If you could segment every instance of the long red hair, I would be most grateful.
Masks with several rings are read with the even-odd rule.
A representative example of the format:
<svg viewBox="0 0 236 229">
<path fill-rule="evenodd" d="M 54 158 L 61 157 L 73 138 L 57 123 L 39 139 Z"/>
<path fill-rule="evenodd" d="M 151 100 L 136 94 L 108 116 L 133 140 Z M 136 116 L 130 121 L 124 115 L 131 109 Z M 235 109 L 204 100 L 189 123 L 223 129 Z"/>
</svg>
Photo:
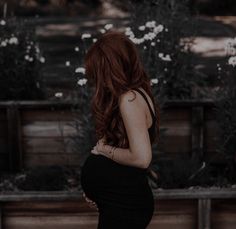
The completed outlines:
<svg viewBox="0 0 236 229">
<path fill-rule="evenodd" d="M 157 142 L 159 134 L 159 108 L 151 92 L 150 79 L 146 73 L 140 59 L 136 46 L 126 35 L 121 32 L 115 31 L 109 31 L 102 35 L 89 49 L 85 58 L 85 72 L 88 79 L 88 83 L 95 86 L 95 91 L 91 101 L 92 109 L 95 119 L 95 127 L 97 139 L 105 138 L 105 142 L 118 147 L 129 148 L 129 144 L 127 135 L 123 121 L 120 113 L 118 104 L 121 94 L 133 89 L 141 87 L 145 90 L 152 100 L 154 107 L 157 120 L 155 127 L 156 134 L 154 139 L 151 143 Z"/>
</svg>

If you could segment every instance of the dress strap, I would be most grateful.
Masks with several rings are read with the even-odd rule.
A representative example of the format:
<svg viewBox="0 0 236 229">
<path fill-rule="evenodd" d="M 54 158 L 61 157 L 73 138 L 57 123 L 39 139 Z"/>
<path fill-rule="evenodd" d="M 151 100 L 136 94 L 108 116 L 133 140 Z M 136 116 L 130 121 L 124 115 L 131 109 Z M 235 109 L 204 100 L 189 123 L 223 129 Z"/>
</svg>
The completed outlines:
<svg viewBox="0 0 236 229">
<path fill-rule="evenodd" d="M 143 97 L 147 103 L 148 106 L 153 117 L 156 118 L 154 113 L 151 107 L 149 102 L 148 101 L 147 97 L 146 96 L 140 89 L 136 88 L 134 89 L 132 89 L 138 91 Z"/>
</svg>

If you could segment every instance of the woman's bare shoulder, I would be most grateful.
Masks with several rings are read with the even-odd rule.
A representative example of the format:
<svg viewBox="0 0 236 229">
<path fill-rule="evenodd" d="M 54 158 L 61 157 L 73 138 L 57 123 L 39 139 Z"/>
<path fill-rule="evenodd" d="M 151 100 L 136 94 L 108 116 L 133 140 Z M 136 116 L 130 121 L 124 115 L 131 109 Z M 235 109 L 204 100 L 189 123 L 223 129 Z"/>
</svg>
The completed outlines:
<svg viewBox="0 0 236 229">
<path fill-rule="evenodd" d="M 137 102 L 138 102 L 137 94 L 138 93 L 134 90 L 131 89 L 127 91 L 122 94 L 119 98 L 119 104 L 126 104 L 134 101 Z"/>
</svg>

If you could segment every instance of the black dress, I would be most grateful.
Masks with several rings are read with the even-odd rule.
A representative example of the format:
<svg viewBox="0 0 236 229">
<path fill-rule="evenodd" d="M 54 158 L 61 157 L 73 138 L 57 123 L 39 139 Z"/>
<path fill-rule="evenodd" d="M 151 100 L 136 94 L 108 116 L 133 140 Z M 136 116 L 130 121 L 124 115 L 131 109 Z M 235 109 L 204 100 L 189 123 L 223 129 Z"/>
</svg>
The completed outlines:
<svg viewBox="0 0 236 229">
<path fill-rule="evenodd" d="M 97 229 L 145 229 L 150 222 L 154 211 L 154 201 L 153 194 L 148 182 L 147 173 L 147 169 L 124 165 L 118 163 L 102 155 L 90 154 L 83 165 L 81 172 L 81 185 L 86 196 L 96 203 L 98 208 L 99 214 L 98 225 Z M 156 118 L 144 93 L 140 89 L 135 89 L 143 96 L 147 103 L 152 115 L 152 125 L 148 130 L 151 142 L 155 133 L 154 125 Z"/>
</svg>

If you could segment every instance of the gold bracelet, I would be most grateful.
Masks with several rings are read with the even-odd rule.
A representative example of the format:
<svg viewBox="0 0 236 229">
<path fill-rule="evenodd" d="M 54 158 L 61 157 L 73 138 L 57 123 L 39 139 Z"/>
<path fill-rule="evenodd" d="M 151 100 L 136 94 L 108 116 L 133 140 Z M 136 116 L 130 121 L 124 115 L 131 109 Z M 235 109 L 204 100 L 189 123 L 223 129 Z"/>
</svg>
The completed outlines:
<svg viewBox="0 0 236 229">
<path fill-rule="evenodd" d="M 118 147 L 114 147 L 113 150 L 112 158 L 111 158 L 113 161 L 115 149 Z"/>
</svg>

